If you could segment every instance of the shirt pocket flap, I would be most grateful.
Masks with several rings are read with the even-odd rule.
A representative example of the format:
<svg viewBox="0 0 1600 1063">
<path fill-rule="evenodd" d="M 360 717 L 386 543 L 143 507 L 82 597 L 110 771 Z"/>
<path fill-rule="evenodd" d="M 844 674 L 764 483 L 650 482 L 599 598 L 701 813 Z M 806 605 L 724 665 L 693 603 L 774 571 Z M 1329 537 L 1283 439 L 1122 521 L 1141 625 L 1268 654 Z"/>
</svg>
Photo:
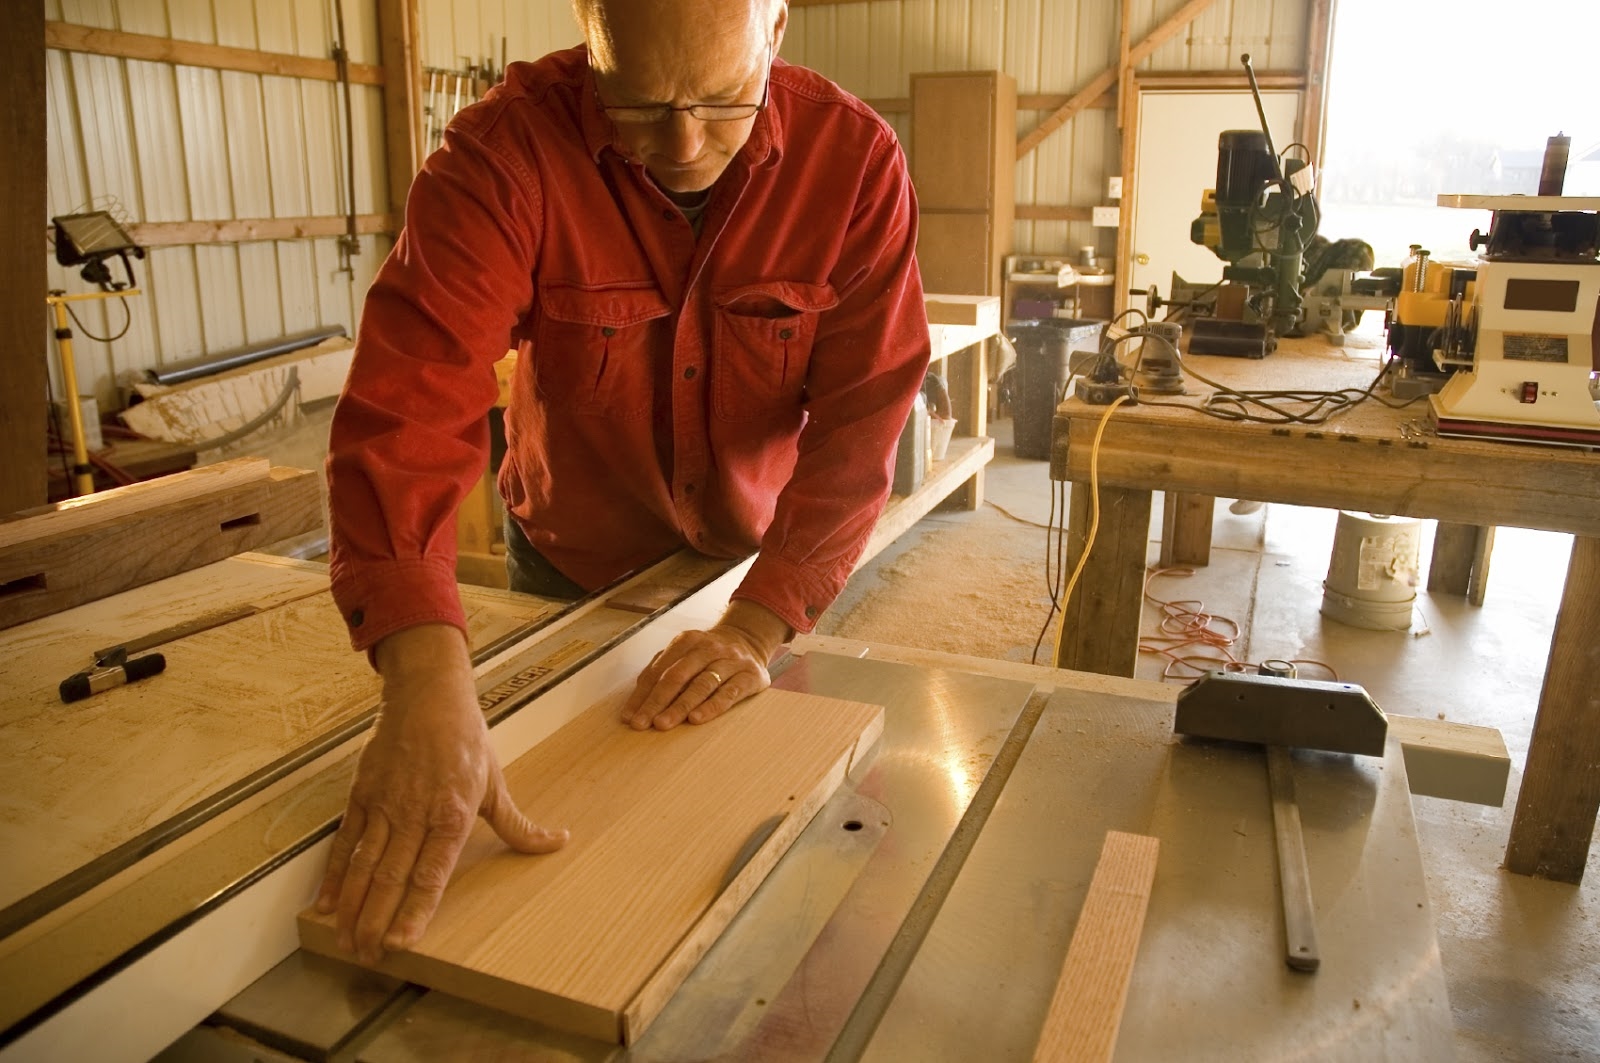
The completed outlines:
<svg viewBox="0 0 1600 1063">
<path fill-rule="evenodd" d="M 550 286 L 540 289 L 541 309 L 546 317 L 566 323 L 611 328 L 623 328 L 666 316 L 671 313 L 671 307 L 655 288 L 622 288 L 588 289 L 573 287 Z"/>
<path fill-rule="evenodd" d="M 833 309 L 840 301 L 831 285 L 819 285 L 795 281 L 773 281 L 720 289 L 714 293 L 714 301 L 717 306 L 735 313 L 739 312 L 741 305 L 758 305 L 775 301 L 794 311 L 805 313 L 818 313 Z"/>
</svg>

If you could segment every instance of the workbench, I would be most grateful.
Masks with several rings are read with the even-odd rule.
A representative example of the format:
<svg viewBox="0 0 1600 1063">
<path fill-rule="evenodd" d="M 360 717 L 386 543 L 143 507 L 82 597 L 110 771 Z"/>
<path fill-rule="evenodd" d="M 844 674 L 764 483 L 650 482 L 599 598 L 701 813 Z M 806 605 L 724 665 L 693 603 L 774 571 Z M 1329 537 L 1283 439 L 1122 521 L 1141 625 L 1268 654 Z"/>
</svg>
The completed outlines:
<svg viewBox="0 0 1600 1063">
<path fill-rule="evenodd" d="M 706 1059 L 1029 1060 L 1107 830 L 1155 835 L 1163 846 L 1118 1043 L 1118 1059 L 1286 1058 L 1314 1043 L 1319 1059 L 1441 1059 L 1453 1052 L 1450 1012 L 1410 804 L 1405 759 L 1393 730 L 1383 758 L 1296 754 L 1294 763 L 1323 952 L 1322 971 L 1307 977 L 1285 967 L 1265 760 L 1259 747 L 1174 740 L 1174 688 L 1148 682 L 804 636 L 773 666 L 776 687 L 884 705 L 884 735 L 761 885 L 642 1039 L 628 1048 L 582 1039 L 298 950 L 293 917 L 315 893 L 369 706 L 355 690 L 320 720 L 289 712 L 302 731 L 240 730 L 235 758 L 222 778 L 166 780 L 175 798 L 150 810 L 175 828 L 112 873 L 63 893 L 0 941 L 0 981 L 8 1004 L 0 1059 L 141 1059 L 178 1038 L 172 1059 L 341 1059 L 383 1063 L 432 1059 L 693 1060 Z M 478 685 L 496 752 L 507 763 L 548 734 L 550 721 L 623 688 L 676 633 L 714 621 L 747 566 L 680 555 L 568 608 L 490 590 L 469 592 Z M 0 648 L 39 647 L 40 625 L 100 633 L 216 609 L 239 600 L 290 608 L 326 591 L 318 565 L 246 555 L 0 633 Z M 7 653 L 10 689 L 47 692 L 61 662 Z M 141 699 L 150 750 L 177 732 L 161 698 Z M 269 720 L 272 706 L 248 701 L 246 676 L 231 674 L 227 695 Z M 171 646 L 169 672 L 198 671 L 197 646 Z M 38 716 L 11 705 L 4 724 L 46 738 Z M 233 646 L 255 628 L 193 636 Z M 47 807 L 31 820 L 36 832 L 56 828 Z"/>
<path fill-rule="evenodd" d="M 1571 448 L 1437 437 L 1427 425 L 1425 401 L 1398 410 L 1370 400 L 1319 425 L 1276 425 L 1220 420 L 1189 409 L 1124 404 L 1106 419 L 1107 408 L 1070 398 L 1057 408 L 1052 431 L 1051 477 L 1073 482 L 1068 535 L 1069 571 L 1080 555 L 1092 514 L 1091 466 L 1097 464 L 1100 528 L 1067 614 L 1058 665 L 1114 675 L 1132 675 L 1137 651 L 1153 494 L 1214 496 L 1426 518 L 1462 525 L 1507 526 L 1571 533 L 1576 535 L 1505 861 L 1512 871 L 1574 883 L 1582 878 L 1600 802 L 1600 627 L 1600 453 Z M 1317 338 L 1280 340 L 1277 351 L 1262 360 L 1186 355 L 1184 361 L 1215 381 L 1240 389 L 1366 389 L 1378 375 L 1378 351 L 1336 348 Z M 1190 380 L 1188 396 L 1159 400 L 1194 403 L 1213 389 Z M 1093 437 L 1104 420 L 1104 432 L 1096 455 Z"/>
</svg>

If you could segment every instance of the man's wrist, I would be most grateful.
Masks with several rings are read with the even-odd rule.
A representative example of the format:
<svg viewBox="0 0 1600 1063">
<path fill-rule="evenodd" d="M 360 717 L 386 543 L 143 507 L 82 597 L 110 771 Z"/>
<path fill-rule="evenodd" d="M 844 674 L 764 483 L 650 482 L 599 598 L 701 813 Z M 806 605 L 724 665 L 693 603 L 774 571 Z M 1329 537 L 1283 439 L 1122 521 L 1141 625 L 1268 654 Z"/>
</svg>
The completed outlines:
<svg viewBox="0 0 1600 1063">
<path fill-rule="evenodd" d="M 465 637 L 455 625 L 440 623 L 426 623 L 402 629 L 384 637 L 373 647 L 373 660 L 376 669 L 385 682 L 402 682 L 420 674 L 435 674 L 455 668 L 465 667 L 470 673 L 471 664 Z"/>
<path fill-rule="evenodd" d="M 744 637 L 762 659 L 762 665 L 768 664 L 780 646 L 793 636 L 793 629 L 779 616 L 763 605 L 746 599 L 733 600 L 717 625 L 734 629 Z"/>
</svg>

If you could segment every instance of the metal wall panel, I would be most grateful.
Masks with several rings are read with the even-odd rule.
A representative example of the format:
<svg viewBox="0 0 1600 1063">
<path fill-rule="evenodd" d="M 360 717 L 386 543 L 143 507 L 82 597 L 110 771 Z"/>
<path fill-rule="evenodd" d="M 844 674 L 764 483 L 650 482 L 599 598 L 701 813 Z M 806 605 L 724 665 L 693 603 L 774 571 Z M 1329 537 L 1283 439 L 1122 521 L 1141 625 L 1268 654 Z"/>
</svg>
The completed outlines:
<svg viewBox="0 0 1600 1063">
<path fill-rule="evenodd" d="M 131 223 L 343 214 L 352 190 L 346 187 L 342 91 L 333 83 L 51 51 L 47 54 L 50 212 L 57 215 L 88 208 L 109 209 Z M 110 345 L 75 336 L 75 360 L 81 386 L 108 409 L 121 404 L 120 388 L 144 369 L 326 324 L 342 324 L 353 333 L 367 286 L 391 243 L 388 237 L 362 236 L 360 254 L 341 272 L 335 239 L 159 247 L 135 265 L 143 295 L 126 301 L 132 318 L 127 334 Z M 329 58 L 334 40 L 334 0 L 44 0 L 48 20 L 273 52 Z M 356 166 L 354 197 L 357 214 L 388 210 L 381 88 L 356 85 L 352 102 Z M 343 0 L 346 38 L 352 62 L 376 64 L 381 60 L 375 2 Z M 122 328 L 123 308 L 114 303 L 76 308 L 87 329 L 104 336 Z M 85 283 L 50 259 L 50 286 L 81 292 Z"/>
<path fill-rule="evenodd" d="M 782 55 L 786 60 L 813 68 L 865 99 L 903 98 L 909 94 L 909 76 L 914 72 L 1001 68 L 1016 77 L 1020 94 L 1070 94 L 1117 60 L 1120 0 L 864 0 L 792 8 Z M 1136 68 L 1144 72 L 1238 70 L 1238 54 L 1249 51 L 1258 70 L 1299 69 L 1304 63 L 1307 0 L 1219 0 Z M 421 0 L 424 63 L 436 67 L 461 68 L 464 56 L 481 59 L 492 40 L 509 37 L 512 58 L 531 58 L 573 43 L 577 35 L 566 0 Z M 1087 206 L 1106 202 L 1106 179 L 1120 171 L 1120 137 L 1114 109 L 1090 108 L 1050 137 L 1016 167 L 1016 203 Z M 1094 229 L 1088 222 L 1017 222 L 1016 245 L 1023 252 L 1074 254 L 1079 247 L 1096 244 L 1105 256 L 1114 251 L 1114 231 Z M 1130 27 L 1134 43 L 1180 8 L 1185 0 L 1133 0 Z M 1026 110 L 1018 115 L 1019 135 L 1028 132 L 1046 115 Z M 909 134 L 908 115 L 894 112 L 885 115 L 901 136 Z"/>
</svg>

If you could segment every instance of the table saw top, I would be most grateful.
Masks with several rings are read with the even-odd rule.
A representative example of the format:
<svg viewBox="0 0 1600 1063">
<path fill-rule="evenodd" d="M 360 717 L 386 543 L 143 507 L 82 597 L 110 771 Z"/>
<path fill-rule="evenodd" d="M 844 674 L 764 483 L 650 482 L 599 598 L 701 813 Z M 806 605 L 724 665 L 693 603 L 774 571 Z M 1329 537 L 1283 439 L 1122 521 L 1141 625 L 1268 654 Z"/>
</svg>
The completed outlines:
<svg viewBox="0 0 1600 1063">
<path fill-rule="evenodd" d="M 1310 1053 L 1320 1058 L 1449 1058 L 1454 1040 L 1399 747 L 1393 741 L 1383 759 L 1296 754 L 1295 767 L 1324 956 L 1319 974 L 1295 975 L 1284 965 L 1265 762 L 1259 749 L 1172 740 L 1173 687 L 1017 665 L 880 650 L 863 660 L 821 650 L 865 652 L 862 646 L 811 638 L 775 681 L 782 688 L 885 705 L 886 731 L 877 752 L 824 808 L 675 996 L 645 1038 L 627 1050 L 567 1036 L 475 1006 L 297 954 L 222 1007 L 221 1019 L 311 1053 L 363 1037 L 357 1057 L 370 1063 L 505 1051 L 529 1058 L 667 1060 L 724 1058 L 1029 1059 L 1106 830 L 1159 836 L 1162 851 L 1117 1050 L 1121 1059 L 1276 1057 Z M 586 697 L 630 679 L 623 642 L 512 715 L 494 732 L 501 736 L 571 688 Z M 337 809 L 341 790 L 310 780 L 304 792 Z M 532 660 L 573 653 L 569 641 L 530 651 Z"/>
</svg>

